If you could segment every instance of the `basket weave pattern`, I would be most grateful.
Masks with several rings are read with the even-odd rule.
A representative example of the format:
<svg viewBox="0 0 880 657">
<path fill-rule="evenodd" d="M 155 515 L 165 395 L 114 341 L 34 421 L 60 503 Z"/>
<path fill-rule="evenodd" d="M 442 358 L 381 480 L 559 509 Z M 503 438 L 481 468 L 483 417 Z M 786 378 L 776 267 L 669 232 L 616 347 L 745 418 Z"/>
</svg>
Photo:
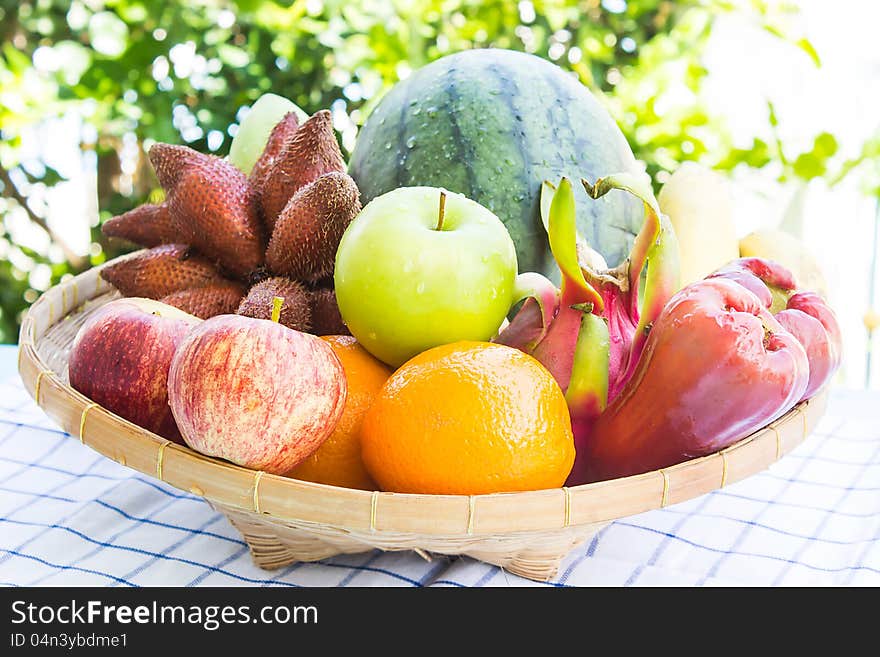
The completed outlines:
<svg viewBox="0 0 880 657">
<path fill-rule="evenodd" d="M 298 561 L 314 561 L 338 554 L 382 550 L 413 550 L 430 559 L 430 554 L 467 555 L 539 582 L 554 577 L 564 556 L 613 520 L 681 502 L 733 483 L 764 469 L 802 442 L 825 412 L 827 391 L 795 407 L 780 419 L 720 452 L 661 470 L 615 480 L 574 487 L 527 492 L 484 495 L 420 495 L 362 491 L 311 483 L 255 471 L 207 456 L 168 441 L 107 411 L 70 387 L 67 375 L 68 352 L 78 329 L 92 311 L 120 295 L 99 276 L 99 268 L 94 268 L 47 291 L 31 306 L 21 325 L 18 369 L 24 385 L 47 414 L 75 439 L 124 465 L 206 499 L 213 508 L 223 513 L 243 536 L 257 565 L 271 570 Z"/>
</svg>

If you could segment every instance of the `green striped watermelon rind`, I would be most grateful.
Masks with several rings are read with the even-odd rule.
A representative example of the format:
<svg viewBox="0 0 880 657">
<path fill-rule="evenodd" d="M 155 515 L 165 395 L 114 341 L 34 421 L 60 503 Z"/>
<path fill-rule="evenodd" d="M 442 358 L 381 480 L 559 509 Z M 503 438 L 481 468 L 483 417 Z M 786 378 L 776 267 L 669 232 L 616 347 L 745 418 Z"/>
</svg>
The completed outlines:
<svg viewBox="0 0 880 657">
<path fill-rule="evenodd" d="M 610 173 L 638 169 L 635 158 L 620 129 L 590 90 L 563 69 L 534 55 L 501 49 L 475 49 L 444 57 L 424 67 L 393 87 L 378 104 L 360 130 L 348 169 L 361 191 L 363 204 L 397 187 L 427 185 L 462 193 L 493 211 L 505 223 L 516 245 L 519 271 L 540 271 L 558 282 L 559 273 L 551 256 L 539 209 L 542 181 L 562 178 L 594 180 Z M 593 201 L 581 188 L 577 190 L 578 230 L 612 267 L 626 258 L 645 215 L 640 201 L 620 190 Z"/>
</svg>

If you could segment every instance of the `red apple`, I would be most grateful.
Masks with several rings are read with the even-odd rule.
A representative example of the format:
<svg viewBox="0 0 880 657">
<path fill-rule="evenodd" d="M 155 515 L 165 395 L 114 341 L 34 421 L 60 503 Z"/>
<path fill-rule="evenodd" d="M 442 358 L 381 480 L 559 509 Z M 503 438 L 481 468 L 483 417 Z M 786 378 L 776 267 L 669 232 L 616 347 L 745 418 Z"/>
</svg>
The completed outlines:
<svg viewBox="0 0 880 657">
<path fill-rule="evenodd" d="M 247 467 L 282 475 L 311 455 L 332 433 L 343 411 L 347 393 L 347 384 L 342 366 L 329 344 L 315 336 L 297 331 L 273 321 L 234 315 L 219 315 L 205 321 L 186 338 L 173 358 L 168 381 L 169 402 L 186 443 L 196 451 Z"/>
<path fill-rule="evenodd" d="M 146 429 L 175 442 L 183 443 L 168 403 L 167 378 L 173 355 L 186 334 L 203 321 L 174 307 L 149 299 L 132 297 L 115 300 L 104 305 L 88 318 L 78 332 L 71 347 L 68 368 L 69 379 L 72 387 L 110 411 Z"/>
</svg>

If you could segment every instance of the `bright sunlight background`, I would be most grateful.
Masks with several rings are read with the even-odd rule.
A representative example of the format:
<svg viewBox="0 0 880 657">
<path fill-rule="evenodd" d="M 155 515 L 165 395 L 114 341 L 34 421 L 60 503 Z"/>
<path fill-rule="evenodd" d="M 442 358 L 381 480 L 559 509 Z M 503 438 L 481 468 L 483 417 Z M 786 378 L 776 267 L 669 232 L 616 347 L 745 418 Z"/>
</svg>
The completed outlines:
<svg viewBox="0 0 880 657">
<path fill-rule="evenodd" d="M 880 3 L 864 0 L 847 0 L 831 3 L 820 0 L 801 1 L 797 27 L 815 47 L 823 65 L 816 67 L 806 53 L 733 15 L 721 17 L 712 34 L 705 60 L 709 75 L 704 87 L 717 112 L 725 117 L 745 149 L 756 136 L 769 140 L 773 136 L 758 134 L 767 128 L 767 101 L 772 102 L 779 118 L 779 134 L 792 149 L 808 150 L 813 135 L 822 130 L 832 131 L 839 141 L 839 155 L 843 160 L 857 155 L 864 140 L 880 127 L 880 50 L 877 46 L 876 26 L 880 24 Z M 874 263 L 877 257 L 877 200 L 860 191 L 858 177 L 850 177 L 832 188 L 820 178 L 783 185 L 776 182 L 772 171 L 750 169 L 734 178 L 737 226 L 741 236 L 758 227 L 782 226 L 801 237 L 821 263 L 829 284 L 831 300 L 841 320 L 845 343 L 845 361 L 838 376 L 838 383 L 852 388 L 880 388 L 880 335 L 874 338 L 874 363 L 870 363 L 870 345 L 863 319 L 869 308 L 880 309 L 880 273 Z M 43 124 L 29 141 L 27 155 L 42 159 L 69 180 L 46 191 L 47 221 L 73 250 L 85 255 L 90 247 L 89 226 L 98 224 L 94 154 L 79 150 L 84 127 L 74 115 Z M 9 227 L 19 243 L 38 249 L 45 248 L 49 238 L 23 217 L 9 216 Z M 35 268 L 31 276 L 49 278 L 49 271 Z"/>
</svg>

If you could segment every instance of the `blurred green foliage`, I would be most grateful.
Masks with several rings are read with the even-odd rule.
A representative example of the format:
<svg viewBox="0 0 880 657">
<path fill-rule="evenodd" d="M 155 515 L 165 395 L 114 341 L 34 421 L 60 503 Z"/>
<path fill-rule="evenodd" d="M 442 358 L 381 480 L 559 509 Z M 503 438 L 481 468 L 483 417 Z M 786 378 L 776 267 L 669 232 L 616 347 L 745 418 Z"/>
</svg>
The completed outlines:
<svg viewBox="0 0 880 657">
<path fill-rule="evenodd" d="M 721 120 L 709 113 L 700 93 L 706 73 L 701 57 L 718 15 L 736 11 L 798 48 L 820 66 L 819 56 L 807 40 L 785 32 L 790 6 L 769 0 L 520 0 L 238 0 L 1 0 L 0 5 L 0 177 L 3 224 L 0 247 L 0 342 L 15 341 L 21 312 L 49 285 L 119 253 L 121 246 L 105 242 L 99 223 L 140 203 L 158 191 L 143 153 L 155 141 L 187 144 L 202 151 L 225 154 L 244 109 L 267 90 L 290 98 L 308 112 L 331 107 L 344 149 L 351 151 L 358 128 L 381 95 L 396 81 L 429 61 L 462 49 L 491 46 L 526 50 L 559 63 L 600 95 L 657 184 L 683 160 L 697 160 L 720 169 L 779 165 L 779 178 L 829 176 L 828 163 L 838 146 L 833 135 L 821 132 L 810 150 L 787 158 L 777 140 L 756 138 L 750 148 L 735 148 Z M 85 256 L 67 243 L 65 218 L 50 223 L 46 203 L 53 190 L 85 172 L 97 195 L 92 208 L 76 208 L 69 214 L 89 223 L 91 246 Z M 60 123 L 75 145 L 74 164 L 54 164 L 51 125 Z M 22 233 L 41 233 L 28 247 Z M 667 92 L 674 88 L 683 92 L 672 102 Z M 772 129 L 776 119 L 770 105 L 767 120 Z"/>
</svg>

